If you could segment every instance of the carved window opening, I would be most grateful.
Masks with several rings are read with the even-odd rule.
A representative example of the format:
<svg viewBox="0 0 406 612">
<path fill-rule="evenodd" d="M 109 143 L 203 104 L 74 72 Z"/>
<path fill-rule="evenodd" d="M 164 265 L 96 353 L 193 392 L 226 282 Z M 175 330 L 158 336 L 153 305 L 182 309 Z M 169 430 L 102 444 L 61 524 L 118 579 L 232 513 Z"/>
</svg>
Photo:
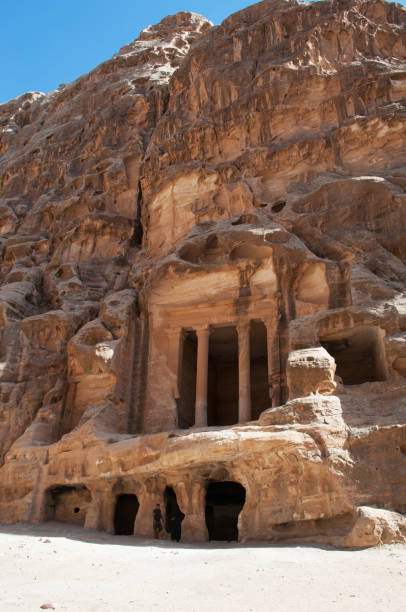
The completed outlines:
<svg viewBox="0 0 406 612">
<path fill-rule="evenodd" d="M 138 497 L 134 494 L 122 494 L 117 496 L 114 518 L 114 529 L 116 535 L 133 535 L 134 531 L 134 526 L 139 507 Z"/>
<path fill-rule="evenodd" d="M 250 336 L 250 370 L 251 392 L 251 418 L 254 420 L 258 419 L 260 413 L 270 407 L 270 403 L 268 381 L 268 359 L 267 336 L 267 330 L 265 324 L 261 321 L 251 321 Z"/>
<path fill-rule="evenodd" d="M 382 339 L 382 330 L 375 326 L 362 326 L 352 330 L 348 330 L 320 339 L 320 343 L 335 360 L 336 364 L 336 375 L 340 377 L 345 385 L 358 385 L 367 382 L 381 381 L 386 379 L 386 366 L 384 350 Z"/>
<path fill-rule="evenodd" d="M 246 496 L 245 488 L 239 483 L 230 481 L 224 482 L 212 482 L 208 484 L 206 492 L 206 497 L 205 518 L 209 536 L 209 540 L 226 541 L 238 541 L 238 517 L 244 505 Z"/>
<path fill-rule="evenodd" d="M 238 400 L 239 396 L 238 381 L 238 340 L 237 331 L 234 326 L 213 328 L 210 333 L 208 375 L 208 426 L 225 426 L 238 423 Z"/>
<path fill-rule="evenodd" d="M 182 355 L 182 359 L 180 371 L 180 397 L 178 401 L 178 424 L 180 428 L 188 428 L 193 426 L 195 422 L 196 375 L 197 371 L 197 337 L 194 331 L 187 332 L 183 340 Z"/>
<path fill-rule="evenodd" d="M 61 485 L 49 489 L 46 493 L 46 503 L 45 520 L 53 520 L 59 522 L 84 526 L 86 518 L 87 507 L 91 501 L 91 495 L 89 490 L 83 485 L 69 486 Z"/>
</svg>

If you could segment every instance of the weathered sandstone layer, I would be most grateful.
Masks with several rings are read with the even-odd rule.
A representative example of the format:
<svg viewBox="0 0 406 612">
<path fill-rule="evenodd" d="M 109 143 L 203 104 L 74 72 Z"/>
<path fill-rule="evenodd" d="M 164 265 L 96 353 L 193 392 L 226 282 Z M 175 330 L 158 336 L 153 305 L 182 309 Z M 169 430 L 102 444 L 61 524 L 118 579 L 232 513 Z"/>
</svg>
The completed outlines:
<svg viewBox="0 0 406 612">
<path fill-rule="evenodd" d="M 0 520 L 4 522 L 59 520 L 113 532 L 151 535 L 153 505 L 160 502 L 168 521 L 183 512 L 182 537 L 189 540 L 301 538 L 349 547 L 406 540 L 406 198 L 406 11 L 400 5 L 378 1 L 346 0 L 307 3 L 294 0 L 266 0 L 233 15 L 217 27 L 194 13 L 178 13 L 143 31 L 139 38 L 92 72 L 50 94 L 29 93 L 0 106 Z"/>
</svg>

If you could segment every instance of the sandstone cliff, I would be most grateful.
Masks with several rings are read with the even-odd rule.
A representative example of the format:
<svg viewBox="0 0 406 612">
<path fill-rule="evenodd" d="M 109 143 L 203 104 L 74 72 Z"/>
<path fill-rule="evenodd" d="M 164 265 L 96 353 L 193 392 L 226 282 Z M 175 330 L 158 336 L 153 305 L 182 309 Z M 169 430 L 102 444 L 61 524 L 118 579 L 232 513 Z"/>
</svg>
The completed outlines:
<svg viewBox="0 0 406 612">
<path fill-rule="evenodd" d="M 0 521 L 58 519 L 120 533 L 122 512 L 133 512 L 133 533 L 150 534 L 151 508 L 159 500 L 172 515 L 178 505 L 184 514 L 183 537 L 190 539 L 307 538 L 349 547 L 406 539 L 404 470 L 406 466 L 406 11 L 399 5 L 378 1 L 297 2 L 293 0 L 266 0 L 232 15 L 216 28 L 201 16 L 182 12 L 144 30 L 139 38 L 87 75 L 51 94 L 29 93 L 0 106 L 0 402 Z"/>
</svg>

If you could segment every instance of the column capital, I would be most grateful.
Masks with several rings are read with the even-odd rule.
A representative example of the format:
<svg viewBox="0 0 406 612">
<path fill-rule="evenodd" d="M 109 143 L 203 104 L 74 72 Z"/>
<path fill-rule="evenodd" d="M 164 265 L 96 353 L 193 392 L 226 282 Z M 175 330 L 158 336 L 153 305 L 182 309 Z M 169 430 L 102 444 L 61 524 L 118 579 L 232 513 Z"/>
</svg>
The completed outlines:
<svg viewBox="0 0 406 612">
<path fill-rule="evenodd" d="M 247 321 L 238 322 L 236 325 L 237 333 L 240 334 L 244 334 L 249 332 L 250 328 L 250 322 L 249 320 Z"/>
<path fill-rule="evenodd" d="M 172 336 L 177 336 L 185 333 L 185 330 L 181 327 L 177 327 L 175 328 L 167 328 L 166 331 L 167 335 Z"/>
<path fill-rule="evenodd" d="M 194 328 L 197 335 L 200 336 L 209 335 L 210 331 L 210 326 L 208 325 L 204 325 L 206 326 L 197 326 Z"/>
</svg>

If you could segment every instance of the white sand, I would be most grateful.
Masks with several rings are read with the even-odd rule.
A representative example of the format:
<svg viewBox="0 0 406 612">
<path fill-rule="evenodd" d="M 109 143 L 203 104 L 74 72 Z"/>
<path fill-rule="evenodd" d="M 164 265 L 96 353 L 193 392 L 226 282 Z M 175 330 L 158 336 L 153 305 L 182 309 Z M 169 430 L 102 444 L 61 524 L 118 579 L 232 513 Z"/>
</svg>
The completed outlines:
<svg viewBox="0 0 406 612">
<path fill-rule="evenodd" d="M 0 611 L 5 612 L 17 610 L 38 611 L 43 603 L 52 603 L 55 609 L 79 612 L 151 611 L 174 612 L 229 612 L 341 611 L 345 612 L 406 611 L 406 545 L 394 545 L 360 551 L 340 551 L 308 546 L 243 545 L 223 543 L 197 545 L 140 539 L 124 536 L 119 537 L 56 523 L 47 523 L 39 526 L 24 525 L 0 526 Z"/>
</svg>

